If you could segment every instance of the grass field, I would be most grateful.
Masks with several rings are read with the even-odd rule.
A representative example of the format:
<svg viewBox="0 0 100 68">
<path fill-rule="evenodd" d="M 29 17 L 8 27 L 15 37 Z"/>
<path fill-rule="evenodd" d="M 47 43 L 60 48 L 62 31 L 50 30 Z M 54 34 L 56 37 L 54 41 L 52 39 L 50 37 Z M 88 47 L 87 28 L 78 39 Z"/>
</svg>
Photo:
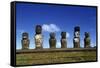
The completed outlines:
<svg viewBox="0 0 100 68">
<path fill-rule="evenodd" d="M 81 62 L 86 61 L 96 61 L 96 49 L 94 48 L 90 49 L 64 49 L 60 50 L 62 49 L 54 50 L 56 49 L 50 50 L 46 49 L 48 50 L 22 50 L 24 51 L 20 50 L 17 50 L 16 57 L 16 65 L 28 65 L 41 64 L 45 64 L 56 63 L 60 63 L 75 62 L 79 62 L 83 61 Z"/>
</svg>

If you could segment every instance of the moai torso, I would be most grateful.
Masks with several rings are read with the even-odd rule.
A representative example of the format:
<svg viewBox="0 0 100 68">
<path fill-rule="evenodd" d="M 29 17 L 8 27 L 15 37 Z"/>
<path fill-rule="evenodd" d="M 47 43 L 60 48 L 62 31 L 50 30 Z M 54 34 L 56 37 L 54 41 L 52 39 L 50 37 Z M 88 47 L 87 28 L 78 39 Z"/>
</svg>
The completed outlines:
<svg viewBox="0 0 100 68">
<path fill-rule="evenodd" d="M 61 48 L 66 48 L 67 46 L 66 36 L 66 32 L 61 32 Z"/>
<path fill-rule="evenodd" d="M 86 48 L 90 47 L 90 36 L 88 32 L 85 32 L 84 44 L 85 49 Z"/>
<path fill-rule="evenodd" d="M 43 40 L 42 41 L 43 38 L 41 32 L 42 34 L 42 27 L 39 25 L 37 25 L 35 31 L 36 32 L 35 37 L 35 41 L 36 49 L 41 49 L 42 48 Z"/>
<path fill-rule="evenodd" d="M 56 48 L 56 42 L 55 33 L 50 33 L 50 37 L 49 42 L 50 48 Z"/>
<path fill-rule="evenodd" d="M 79 48 L 80 46 L 80 27 L 78 26 L 74 28 L 74 39 L 73 40 L 74 48 Z"/>
<path fill-rule="evenodd" d="M 42 48 L 42 42 L 43 44 L 42 35 L 40 34 L 36 34 L 35 37 L 35 42 L 36 48 Z"/>
<path fill-rule="evenodd" d="M 29 44 L 30 42 L 28 38 L 28 32 L 27 34 L 26 32 L 22 34 L 22 41 L 21 39 L 22 45 L 22 49 L 29 49 Z"/>
</svg>

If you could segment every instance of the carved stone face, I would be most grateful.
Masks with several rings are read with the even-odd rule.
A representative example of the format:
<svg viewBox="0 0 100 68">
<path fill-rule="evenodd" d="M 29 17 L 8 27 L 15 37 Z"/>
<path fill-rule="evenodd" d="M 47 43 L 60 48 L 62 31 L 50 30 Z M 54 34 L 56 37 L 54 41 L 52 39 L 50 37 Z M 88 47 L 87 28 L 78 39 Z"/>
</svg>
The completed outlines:
<svg viewBox="0 0 100 68">
<path fill-rule="evenodd" d="M 55 33 L 53 32 L 50 33 L 50 38 L 54 39 L 55 37 Z"/>
<path fill-rule="evenodd" d="M 27 40 L 23 40 L 23 44 L 27 44 Z"/>
<path fill-rule="evenodd" d="M 62 38 L 66 38 L 66 32 L 61 32 L 61 34 Z"/>
<path fill-rule="evenodd" d="M 28 33 L 24 32 L 22 35 L 23 40 L 24 39 L 28 39 Z"/>
<path fill-rule="evenodd" d="M 79 37 L 80 35 L 78 31 L 76 32 L 75 33 L 75 37 Z"/>
<path fill-rule="evenodd" d="M 42 27 L 39 25 L 37 25 L 36 28 L 35 32 L 37 33 L 35 34 L 41 34 L 42 30 Z"/>
<path fill-rule="evenodd" d="M 28 38 L 28 33 L 24 32 L 22 35 L 22 41 L 21 39 L 22 45 L 22 49 L 28 49 L 29 48 L 29 44 L 30 42 Z"/>
<path fill-rule="evenodd" d="M 86 38 L 89 37 L 89 33 L 87 32 L 85 32 L 85 36 Z"/>
</svg>

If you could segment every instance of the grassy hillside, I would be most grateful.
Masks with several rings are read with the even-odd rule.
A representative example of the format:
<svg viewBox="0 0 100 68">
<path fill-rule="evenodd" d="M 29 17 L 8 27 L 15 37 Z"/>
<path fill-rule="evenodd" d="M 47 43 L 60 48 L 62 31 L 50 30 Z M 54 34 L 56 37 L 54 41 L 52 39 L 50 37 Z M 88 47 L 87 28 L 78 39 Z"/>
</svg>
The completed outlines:
<svg viewBox="0 0 100 68">
<path fill-rule="evenodd" d="M 75 49 L 71 48 L 69 49 L 49 49 L 37 50 L 33 49 L 29 50 L 17 50 L 16 53 L 16 64 L 19 65 L 28 65 L 41 64 L 45 64 L 56 63 L 60 63 L 73 62 L 88 61 L 96 61 L 96 48 L 83 48 L 85 49 L 81 48 L 73 48 Z"/>
</svg>

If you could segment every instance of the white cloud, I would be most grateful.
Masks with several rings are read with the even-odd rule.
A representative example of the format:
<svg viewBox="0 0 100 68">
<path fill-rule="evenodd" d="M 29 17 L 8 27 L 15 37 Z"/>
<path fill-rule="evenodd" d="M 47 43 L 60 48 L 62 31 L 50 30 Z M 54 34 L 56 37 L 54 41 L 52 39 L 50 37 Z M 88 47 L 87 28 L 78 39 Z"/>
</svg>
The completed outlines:
<svg viewBox="0 0 100 68">
<path fill-rule="evenodd" d="M 69 38 L 70 36 L 70 35 L 67 31 L 66 34 L 67 34 L 66 37 Z"/>
<path fill-rule="evenodd" d="M 42 27 L 43 31 L 52 32 L 59 32 L 60 30 L 60 29 L 57 25 L 53 24 L 43 24 Z"/>
<path fill-rule="evenodd" d="M 91 47 L 97 46 L 96 45 L 96 44 L 91 42 Z"/>
<path fill-rule="evenodd" d="M 56 46 L 57 48 L 61 48 L 61 43 L 59 42 L 57 42 Z"/>
</svg>

